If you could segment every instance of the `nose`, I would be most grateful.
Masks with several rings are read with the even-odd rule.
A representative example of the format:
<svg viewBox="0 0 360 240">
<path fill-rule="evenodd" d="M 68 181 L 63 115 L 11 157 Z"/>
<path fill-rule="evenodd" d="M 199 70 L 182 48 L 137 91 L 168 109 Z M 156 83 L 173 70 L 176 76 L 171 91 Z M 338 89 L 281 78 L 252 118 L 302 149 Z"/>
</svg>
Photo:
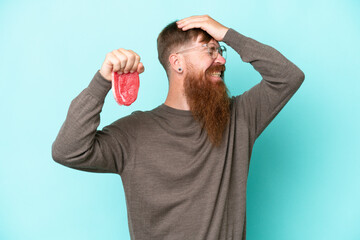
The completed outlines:
<svg viewBox="0 0 360 240">
<path fill-rule="evenodd" d="M 224 65 L 226 62 L 225 58 L 222 56 L 220 55 L 222 54 L 218 54 L 217 58 L 215 60 L 216 63 L 221 63 L 219 64 Z"/>
</svg>

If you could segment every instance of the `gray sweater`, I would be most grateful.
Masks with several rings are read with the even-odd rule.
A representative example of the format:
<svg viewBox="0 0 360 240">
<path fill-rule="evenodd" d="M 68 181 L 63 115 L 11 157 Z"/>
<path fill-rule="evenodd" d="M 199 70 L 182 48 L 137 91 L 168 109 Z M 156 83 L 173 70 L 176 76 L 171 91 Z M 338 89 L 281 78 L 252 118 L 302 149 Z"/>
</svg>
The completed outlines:
<svg viewBox="0 0 360 240">
<path fill-rule="evenodd" d="M 304 74 L 301 70 L 272 47 L 262 44 L 233 30 L 229 29 L 223 41 L 239 53 L 242 60 L 251 64 L 263 77 L 262 81 L 244 93 L 231 99 L 231 118 L 220 147 L 213 147 L 207 137 L 206 133 L 194 119 L 190 111 L 178 110 L 162 104 L 150 111 L 137 111 L 99 130 L 100 115 L 106 95 L 111 88 L 111 83 L 107 81 L 97 72 L 87 88 L 82 91 L 71 103 L 66 119 L 52 147 L 52 154 L 55 161 L 66 166 L 84 171 L 117 173 L 121 176 L 125 192 L 130 235 L 133 240 L 165 239 L 172 240 L 236 240 L 245 239 L 246 231 L 246 187 L 250 157 L 255 140 L 295 93 L 304 80 Z"/>
</svg>

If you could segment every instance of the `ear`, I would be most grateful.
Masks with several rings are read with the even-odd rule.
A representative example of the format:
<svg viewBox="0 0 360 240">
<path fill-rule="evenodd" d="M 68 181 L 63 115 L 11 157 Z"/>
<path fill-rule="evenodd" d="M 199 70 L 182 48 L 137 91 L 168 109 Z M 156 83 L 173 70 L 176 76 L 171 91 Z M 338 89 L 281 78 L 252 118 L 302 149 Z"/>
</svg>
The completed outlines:
<svg viewBox="0 0 360 240">
<path fill-rule="evenodd" d="M 174 72 L 178 73 L 182 73 L 183 70 L 179 71 L 179 68 L 184 69 L 184 67 L 182 63 L 183 63 L 183 59 L 177 54 L 176 53 L 172 53 L 169 57 L 170 67 Z"/>
</svg>

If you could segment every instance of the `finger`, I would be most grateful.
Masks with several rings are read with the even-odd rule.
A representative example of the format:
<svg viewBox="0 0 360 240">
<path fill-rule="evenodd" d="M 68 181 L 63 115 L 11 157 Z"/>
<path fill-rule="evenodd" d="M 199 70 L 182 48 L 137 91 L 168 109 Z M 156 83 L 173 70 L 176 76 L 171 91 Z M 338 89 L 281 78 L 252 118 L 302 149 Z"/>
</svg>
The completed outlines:
<svg viewBox="0 0 360 240">
<path fill-rule="evenodd" d="M 194 15 L 196 16 L 191 16 L 180 20 L 176 22 L 179 23 L 184 23 L 190 21 L 195 20 L 195 21 L 200 19 L 204 19 L 205 15 Z"/>
<path fill-rule="evenodd" d="M 138 64 L 137 71 L 139 74 L 140 74 L 144 72 L 144 67 L 142 63 L 141 62 Z"/>
<path fill-rule="evenodd" d="M 121 72 L 126 73 L 130 72 L 129 71 L 129 64 L 133 64 L 134 60 L 134 58 L 131 53 L 127 50 L 121 48 L 116 51 L 118 56 L 121 58 Z"/>
<path fill-rule="evenodd" d="M 130 70 L 130 73 L 132 73 L 136 71 L 137 71 L 138 66 L 140 62 L 140 57 L 136 57 L 136 59 L 134 63 L 134 64 Z"/>
<path fill-rule="evenodd" d="M 124 70 L 127 60 L 127 56 L 120 50 L 122 49 L 117 49 L 112 52 L 113 54 L 116 58 L 118 63 L 116 69 L 112 70 L 115 72 L 119 72 L 120 74 L 124 72 Z"/>
<path fill-rule="evenodd" d="M 132 73 L 135 72 L 139 64 L 140 60 L 140 56 L 133 51 L 131 50 L 128 51 L 131 52 L 135 59 L 135 60 L 129 71 Z"/>
<path fill-rule="evenodd" d="M 191 26 L 191 28 L 195 28 L 195 27 L 199 28 L 202 26 L 200 25 L 205 25 L 209 23 L 209 20 L 204 18 L 196 18 L 198 19 L 194 19 L 188 20 L 182 23 L 178 24 L 178 28 L 181 28 L 183 30 L 185 29 L 183 28 L 190 29 L 189 26 Z"/>
<path fill-rule="evenodd" d="M 206 31 L 206 22 L 191 22 L 193 23 L 189 23 L 181 27 L 182 30 L 184 31 L 194 28 L 200 28 L 205 31 Z"/>
<path fill-rule="evenodd" d="M 113 52 L 109 53 L 107 57 L 112 66 L 112 70 L 113 72 L 117 72 L 121 70 L 121 60 L 114 54 L 114 50 Z"/>
<path fill-rule="evenodd" d="M 194 16 L 183 19 L 177 22 L 178 26 L 183 26 L 189 24 L 189 23 L 198 22 L 200 21 L 201 22 L 207 21 L 209 19 L 207 15 L 204 15 L 200 16 Z"/>
<path fill-rule="evenodd" d="M 129 50 L 121 49 L 122 53 L 126 55 L 127 59 L 126 65 L 125 65 L 124 69 L 124 73 L 129 73 L 133 66 L 135 61 L 135 53 L 133 51 Z"/>
</svg>

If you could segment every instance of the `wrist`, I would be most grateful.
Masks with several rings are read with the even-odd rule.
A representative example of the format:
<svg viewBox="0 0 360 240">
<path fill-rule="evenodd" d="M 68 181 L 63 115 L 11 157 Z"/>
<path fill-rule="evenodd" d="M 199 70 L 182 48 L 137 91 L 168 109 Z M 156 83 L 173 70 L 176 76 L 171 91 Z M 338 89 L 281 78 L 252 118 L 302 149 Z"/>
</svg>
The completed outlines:
<svg viewBox="0 0 360 240">
<path fill-rule="evenodd" d="M 111 75 L 109 76 L 103 73 L 102 72 L 100 68 L 99 72 L 101 77 L 105 80 L 111 82 L 112 78 L 111 80 Z"/>
</svg>

